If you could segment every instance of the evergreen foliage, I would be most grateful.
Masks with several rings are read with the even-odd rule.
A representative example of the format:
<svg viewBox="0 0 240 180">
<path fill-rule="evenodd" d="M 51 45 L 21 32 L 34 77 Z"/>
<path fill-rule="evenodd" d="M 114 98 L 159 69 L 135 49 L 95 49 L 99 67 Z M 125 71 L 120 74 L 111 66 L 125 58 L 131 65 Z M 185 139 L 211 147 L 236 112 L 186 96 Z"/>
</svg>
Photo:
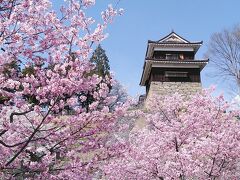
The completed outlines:
<svg viewBox="0 0 240 180">
<path fill-rule="evenodd" d="M 102 48 L 100 44 L 98 46 L 93 53 L 92 57 L 90 58 L 90 62 L 94 63 L 96 67 L 95 66 L 94 73 L 102 77 L 106 77 L 104 76 L 109 75 L 110 68 L 109 61 L 104 49 Z"/>
</svg>

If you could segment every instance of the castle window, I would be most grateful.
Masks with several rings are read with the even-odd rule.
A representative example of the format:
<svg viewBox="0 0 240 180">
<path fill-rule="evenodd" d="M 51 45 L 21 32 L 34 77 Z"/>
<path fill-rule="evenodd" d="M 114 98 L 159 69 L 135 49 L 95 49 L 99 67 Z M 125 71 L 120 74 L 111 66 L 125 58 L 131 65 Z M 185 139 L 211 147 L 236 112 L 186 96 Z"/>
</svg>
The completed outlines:
<svg viewBox="0 0 240 180">
<path fill-rule="evenodd" d="M 183 54 L 179 54 L 179 58 L 180 60 L 184 60 L 184 55 Z"/>
<path fill-rule="evenodd" d="M 173 60 L 178 59 L 178 54 L 166 54 L 166 59 L 169 60 Z"/>
<path fill-rule="evenodd" d="M 188 77 L 188 72 L 184 72 L 172 71 L 165 71 L 165 77 Z"/>
</svg>

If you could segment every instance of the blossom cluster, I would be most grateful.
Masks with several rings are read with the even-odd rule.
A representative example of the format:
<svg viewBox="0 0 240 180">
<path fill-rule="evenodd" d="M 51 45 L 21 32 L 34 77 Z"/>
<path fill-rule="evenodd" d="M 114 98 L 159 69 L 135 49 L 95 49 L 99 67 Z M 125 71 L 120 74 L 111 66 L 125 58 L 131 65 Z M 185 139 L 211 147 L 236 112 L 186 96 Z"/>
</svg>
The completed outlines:
<svg viewBox="0 0 240 180">
<path fill-rule="evenodd" d="M 129 139 L 130 145 L 120 157 L 114 158 L 107 162 L 104 168 L 103 168 L 109 179 L 187 179 L 239 179 L 240 143 L 239 145 L 240 134 L 239 111 L 233 110 L 230 105 L 226 102 L 222 95 L 216 98 L 211 96 L 209 91 L 204 91 L 191 97 L 187 97 L 177 94 L 165 97 L 155 97 L 148 105 L 148 110 L 136 113 L 141 116 L 139 118 L 145 118 L 147 125 L 145 128 L 133 131 Z"/>
<path fill-rule="evenodd" d="M 103 40 L 106 36 L 104 31 L 108 25 L 119 12 L 110 7 L 105 11 L 102 23 L 96 24 L 94 19 L 86 15 L 85 10 L 95 4 L 95 0 L 87 0 L 81 1 L 73 0 L 65 1 L 60 10 L 61 17 L 53 10 L 50 0 L 2 0 L 0 10 L 1 19 L 0 24 L 0 143 L 0 177 L 15 178 L 76 179 L 85 179 L 94 173 L 95 155 L 103 151 L 107 135 L 111 131 L 116 119 L 123 114 L 125 107 L 119 103 L 115 111 L 110 111 L 108 105 L 117 97 L 109 96 L 110 86 L 112 82 L 111 78 L 103 78 L 92 73 L 94 66 L 88 61 L 93 45 Z M 83 158 L 85 153 L 90 154 L 87 158 Z"/>
</svg>

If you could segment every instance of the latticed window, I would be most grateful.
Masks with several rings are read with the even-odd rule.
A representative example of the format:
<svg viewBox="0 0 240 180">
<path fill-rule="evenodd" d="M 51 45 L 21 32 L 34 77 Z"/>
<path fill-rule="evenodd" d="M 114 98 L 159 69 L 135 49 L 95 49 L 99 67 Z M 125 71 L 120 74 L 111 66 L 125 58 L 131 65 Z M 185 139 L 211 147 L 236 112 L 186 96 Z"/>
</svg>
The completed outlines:
<svg viewBox="0 0 240 180">
<path fill-rule="evenodd" d="M 188 77 L 188 72 L 184 72 L 174 71 L 165 71 L 165 77 Z"/>
<path fill-rule="evenodd" d="M 178 59 L 178 54 L 166 54 L 166 59 L 169 60 Z"/>
</svg>

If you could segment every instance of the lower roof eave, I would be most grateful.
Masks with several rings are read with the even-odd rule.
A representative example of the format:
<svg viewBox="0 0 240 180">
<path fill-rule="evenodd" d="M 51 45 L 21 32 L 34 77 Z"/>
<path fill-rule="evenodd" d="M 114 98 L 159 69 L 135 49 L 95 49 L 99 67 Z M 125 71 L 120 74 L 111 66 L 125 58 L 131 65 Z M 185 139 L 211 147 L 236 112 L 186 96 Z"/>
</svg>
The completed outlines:
<svg viewBox="0 0 240 180">
<path fill-rule="evenodd" d="M 200 60 L 182 61 L 176 61 L 162 60 L 158 60 L 146 59 L 145 62 L 146 63 L 141 77 L 140 86 L 146 86 L 146 82 L 150 74 L 151 68 L 152 67 L 166 67 L 183 68 L 200 68 L 201 71 L 207 64 L 208 64 L 209 60 Z"/>
</svg>

